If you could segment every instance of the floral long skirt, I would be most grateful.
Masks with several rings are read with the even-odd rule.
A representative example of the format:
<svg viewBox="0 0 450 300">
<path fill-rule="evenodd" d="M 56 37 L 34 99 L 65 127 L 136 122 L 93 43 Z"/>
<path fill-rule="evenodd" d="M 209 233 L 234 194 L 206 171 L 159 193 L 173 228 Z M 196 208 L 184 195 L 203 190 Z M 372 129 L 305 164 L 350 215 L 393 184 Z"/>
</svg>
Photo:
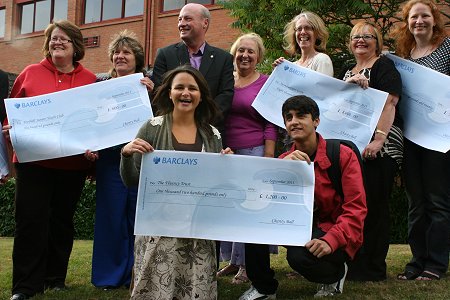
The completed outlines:
<svg viewBox="0 0 450 300">
<path fill-rule="evenodd" d="M 134 286 L 132 292 L 131 299 L 143 299 L 147 300 L 158 299 L 170 299 L 174 300 L 191 299 L 217 299 L 216 263 L 215 242 L 208 240 L 190 239 L 163 237 L 145 236 L 136 236 L 135 245 Z"/>
</svg>

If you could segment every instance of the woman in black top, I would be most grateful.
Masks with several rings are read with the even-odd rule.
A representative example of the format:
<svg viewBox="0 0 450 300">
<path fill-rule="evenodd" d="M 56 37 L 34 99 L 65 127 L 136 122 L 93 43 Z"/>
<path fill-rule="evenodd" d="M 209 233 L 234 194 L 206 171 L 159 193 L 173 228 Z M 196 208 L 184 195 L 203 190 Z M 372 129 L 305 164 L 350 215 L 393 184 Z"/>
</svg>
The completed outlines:
<svg viewBox="0 0 450 300">
<path fill-rule="evenodd" d="M 403 273 L 398 275 L 399 280 L 436 280 L 444 276 L 448 269 L 449 264 L 450 234 L 450 151 L 443 153 L 426 148 L 405 137 L 405 149 L 404 154 L 405 162 L 403 170 L 405 188 L 409 203 L 408 216 L 408 241 L 413 257 L 406 265 Z M 401 14 L 402 22 L 395 34 L 397 46 L 396 53 L 400 56 L 411 61 L 446 75 L 450 77 L 450 38 L 445 29 L 444 21 L 435 1 L 425 0 L 411 0 L 404 5 Z"/>
<path fill-rule="evenodd" d="M 347 82 L 355 83 L 364 88 L 371 87 L 385 92 L 389 94 L 371 141 L 361 153 L 364 160 L 363 166 L 366 179 L 366 189 L 368 213 L 365 221 L 364 232 L 364 243 L 354 260 L 349 264 L 348 279 L 362 281 L 381 281 L 386 279 L 386 264 L 385 260 L 389 246 L 389 202 L 395 175 L 402 162 L 403 141 L 402 136 L 402 120 L 396 108 L 402 91 L 401 77 L 393 62 L 384 56 L 380 55 L 383 45 L 382 36 L 373 24 L 366 22 L 360 22 L 354 26 L 350 34 L 349 47 L 357 62 L 341 73 L 339 77 Z"/>
</svg>

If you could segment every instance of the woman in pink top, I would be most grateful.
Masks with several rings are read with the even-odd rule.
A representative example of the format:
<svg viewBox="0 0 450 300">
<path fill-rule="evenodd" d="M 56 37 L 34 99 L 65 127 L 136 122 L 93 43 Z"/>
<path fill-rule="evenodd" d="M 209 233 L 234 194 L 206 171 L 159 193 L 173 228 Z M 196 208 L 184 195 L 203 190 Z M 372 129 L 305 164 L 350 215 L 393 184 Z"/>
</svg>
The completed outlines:
<svg viewBox="0 0 450 300">
<path fill-rule="evenodd" d="M 274 157 L 275 145 L 277 138 L 277 130 L 276 126 L 266 120 L 251 106 L 258 93 L 269 76 L 257 72 L 256 67 L 259 62 L 261 62 L 265 51 L 263 42 L 260 36 L 254 33 L 248 33 L 239 37 L 232 46 L 230 52 L 234 57 L 235 71 L 235 91 L 231 110 L 225 124 L 225 142 L 236 154 L 269 157 Z M 221 256 L 223 260 L 230 260 L 230 264 L 218 272 L 217 276 L 223 276 L 238 272 L 231 283 L 237 284 L 248 281 L 245 269 L 245 252 L 243 243 L 229 242 L 221 242 Z M 272 252 L 277 254 L 277 249 L 274 245 Z"/>
</svg>

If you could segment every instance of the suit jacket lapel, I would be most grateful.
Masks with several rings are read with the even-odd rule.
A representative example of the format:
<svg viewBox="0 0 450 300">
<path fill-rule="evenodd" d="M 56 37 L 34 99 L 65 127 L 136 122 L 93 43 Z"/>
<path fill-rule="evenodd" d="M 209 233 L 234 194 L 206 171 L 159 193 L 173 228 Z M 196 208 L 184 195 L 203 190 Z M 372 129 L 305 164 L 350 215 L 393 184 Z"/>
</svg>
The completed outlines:
<svg viewBox="0 0 450 300">
<path fill-rule="evenodd" d="M 176 45 L 177 51 L 178 64 L 181 66 L 181 65 L 188 64 L 190 63 L 188 51 L 186 45 L 182 42 L 181 42 Z"/>
<path fill-rule="evenodd" d="M 199 71 L 200 71 L 205 77 L 208 72 L 208 71 L 212 64 L 213 63 L 215 54 L 213 49 L 210 47 L 208 43 L 206 43 L 204 51 L 201 62 Z"/>
</svg>

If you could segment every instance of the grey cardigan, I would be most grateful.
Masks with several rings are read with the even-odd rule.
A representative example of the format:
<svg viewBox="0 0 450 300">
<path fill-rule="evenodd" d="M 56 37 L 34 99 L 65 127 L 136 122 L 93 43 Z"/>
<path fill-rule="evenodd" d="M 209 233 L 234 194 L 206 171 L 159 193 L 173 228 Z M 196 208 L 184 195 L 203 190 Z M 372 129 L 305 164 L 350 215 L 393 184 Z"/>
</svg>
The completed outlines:
<svg viewBox="0 0 450 300">
<path fill-rule="evenodd" d="M 148 120 L 140 129 L 136 137 L 144 140 L 151 144 L 155 150 L 174 150 L 172 142 L 172 114 L 166 114 L 166 115 L 155 117 Z M 135 153 L 131 156 L 127 157 L 121 155 L 120 169 L 120 173 L 122 180 L 127 187 L 132 187 L 138 185 L 142 154 Z M 207 152 L 213 152 L 217 153 L 221 151 L 222 147 L 222 140 L 219 132 L 215 127 L 211 126 L 214 134 L 212 138 L 209 138 L 204 130 L 198 129 L 203 142 L 203 147 L 202 151 Z"/>
</svg>

